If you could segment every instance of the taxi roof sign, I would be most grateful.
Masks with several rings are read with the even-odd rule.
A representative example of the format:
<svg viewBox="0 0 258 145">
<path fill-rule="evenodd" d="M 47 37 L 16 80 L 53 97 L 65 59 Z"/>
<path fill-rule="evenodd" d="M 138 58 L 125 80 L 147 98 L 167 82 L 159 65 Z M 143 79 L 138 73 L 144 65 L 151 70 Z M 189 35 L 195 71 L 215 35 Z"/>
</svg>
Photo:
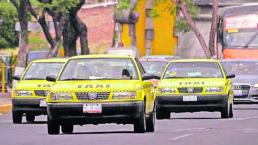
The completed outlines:
<svg viewBox="0 0 258 145">
<path fill-rule="evenodd" d="M 107 50 L 107 54 L 114 55 L 125 55 L 136 56 L 136 51 L 132 48 L 127 48 L 121 47 L 123 48 L 111 48 Z"/>
</svg>

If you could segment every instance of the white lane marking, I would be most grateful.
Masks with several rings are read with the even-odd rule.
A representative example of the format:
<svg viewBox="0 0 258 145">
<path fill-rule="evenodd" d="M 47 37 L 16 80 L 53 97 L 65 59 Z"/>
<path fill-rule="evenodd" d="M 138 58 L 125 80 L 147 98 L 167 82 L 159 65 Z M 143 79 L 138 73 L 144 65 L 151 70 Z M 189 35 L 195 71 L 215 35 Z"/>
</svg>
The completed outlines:
<svg viewBox="0 0 258 145">
<path fill-rule="evenodd" d="M 169 139 L 171 141 L 173 141 L 185 138 L 193 135 L 194 134 L 187 134 L 179 136 Z"/>
</svg>

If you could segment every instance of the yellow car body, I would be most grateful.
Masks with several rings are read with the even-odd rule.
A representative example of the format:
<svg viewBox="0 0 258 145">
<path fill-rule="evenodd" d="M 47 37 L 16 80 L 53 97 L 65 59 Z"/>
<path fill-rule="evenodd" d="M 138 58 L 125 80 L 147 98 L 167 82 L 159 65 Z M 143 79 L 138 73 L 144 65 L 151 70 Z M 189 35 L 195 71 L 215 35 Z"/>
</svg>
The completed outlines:
<svg viewBox="0 0 258 145">
<path fill-rule="evenodd" d="M 186 112 L 209 111 L 217 111 L 221 112 L 221 117 L 226 118 L 233 117 L 233 96 L 232 83 L 229 78 L 233 78 L 234 75 L 227 76 L 224 70 L 219 61 L 215 60 L 197 59 L 193 60 L 189 59 L 190 60 L 175 60 L 170 62 L 166 68 L 164 72 L 156 90 L 157 106 L 157 119 L 165 119 L 170 118 L 170 112 Z M 207 72 L 208 77 L 205 76 Z M 202 68 L 199 70 L 197 69 Z"/>
<path fill-rule="evenodd" d="M 54 73 L 54 75 L 58 75 L 59 72 L 63 66 L 67 59 L 63 59 L 59 58 L 60 59 L 41 59 L 32 61 L 25 70 L 21 77 L 16 78 L 18 81 L 14 88 L 12 92 L 13 117 L 13 122 L 16 123 L 21 123 L 22 121 L 22 116 L 25 114 L 27 121 L 34 121 L 35 117 L 35 116 L 45 114 L 47 113 L 46 108 L 46 102 L 45 100 L 48 92 L 50 88 L 53 83 L 45 80 L 44 75 L 48 74 L 49 73 Z M 47 66 L 51 64 L 51 68 Z"/>
<path fill-rule="evenodd" d="M 48 79 L 50 81 L 54 81 L 55 83 L 51 88 L 49 95 L 47 96 L 48 110 L 48 134 L 58 134 L 60 126 L 61 126 L 63 133 L 73 133 L 73 125 L 94 124 L 110 123 L 127 124 L 134 124 L 134 130 L 137 132 L 154 131 L 154 122 L 155 116 L 153 113 L 155 107 L 154 88 L 150 80 L 150 76 L 144 76 L 144 70 L 136 57 L 128 56 L 101 55 L 89 55 L 85 56 L 78 56 L 70 58 L 67 62 L 61 74 L 56 79 L 52 78 Z M 122 67 L 120 63 L 129 61 L 124 65 L 128 64 L 129 70 L 133 69 L 134 75 L 129 79 L 124 79 L 120 78 Z M 78 71 L 84 67 L 90 69 L 82 73 Z M 88 72 L 92 72 L 91 76 L 81 77 Z M 114 78 L 109 78 L 112 74 Z M 69 75 L 74 77 L 69 78 Z M 115 71 L 115 67 L 118 71 Z"/>
</svg>

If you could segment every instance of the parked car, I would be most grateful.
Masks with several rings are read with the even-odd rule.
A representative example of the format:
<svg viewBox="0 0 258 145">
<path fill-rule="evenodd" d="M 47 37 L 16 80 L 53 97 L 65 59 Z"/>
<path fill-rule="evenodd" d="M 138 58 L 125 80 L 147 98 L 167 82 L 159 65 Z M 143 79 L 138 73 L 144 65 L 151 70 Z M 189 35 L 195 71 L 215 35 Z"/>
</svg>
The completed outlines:
<svg viewBox="0 0 258 145">
<path fill-rule="evenodd" d="M 233 89 L 231 83 L 229 79 L 234 77 L 234 75 L 226 75 L 219 61 L 213 60 L 208 60 L 198 59 L 196 60 L 175 60 L 170 62 L 164 72 L 156 90 L 157 107 L 156 110 L 157 119 L 166 119 L 170 118 L 171 112 L 179 113 L 182 112 L 215 111 L 221 112 L 221 118 L 229 118 L 233 117 Z"/>
<path fill-rule="evenodd" d="M 12 115 L 13 123 L 22 123 L 22 116 L 26 115 L 26 120 L 30 122 L 32 122 L 35 120 L 35 116 L 45 114 L 47 114 L 46 106 L 46 102 L 45 100 L 47 95 L 50 88 L 53 83 L 51 82 L 46 81 L 46 76 L 49 75 L 53 75 L 57 76 L 66 61 L 66 59 L 38 59 L 40 60 L 35 60 L 30 63 L 24 72 L 22 76 L 14 76 L 13 78 L 18 81 L 12 93 L 12 106 L 13 104 Z"/>
<path fill-rule="evenodd" d="M 228 74 L 235 74 L 236 77 L 231 81 L 233 81 L 234 91 L 234 102 L 237 103 L 257 103 L 258 101 L 258 60 L 244 60 L 238 59 L 240 60 L 234 59 L 230 60 L 223 60 L 222 63 L 225 69 Z"/>
</svg>

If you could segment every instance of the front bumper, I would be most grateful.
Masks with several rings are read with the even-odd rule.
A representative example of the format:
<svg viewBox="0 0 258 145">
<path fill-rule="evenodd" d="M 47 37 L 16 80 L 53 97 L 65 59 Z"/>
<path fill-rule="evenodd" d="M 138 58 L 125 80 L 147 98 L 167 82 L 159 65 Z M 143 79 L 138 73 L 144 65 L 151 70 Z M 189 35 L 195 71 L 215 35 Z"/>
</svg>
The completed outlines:
<svg viewBox="0 0 258 145">
<path fill-rule="evenodd" d="M 86 103 L 48 103 L 47 111 L 50 118 L 50 119 L 59 120 L 60 122 L 64 122 L 69 121 L 69 123 L 82 125 L 83 124 L 92 124 L 113 123 L 130 124 L 134 123 L 135 118 L 139 118 L 141 114 L 143 111 L 143 101 L 137 101 L 135 102 L 121 102 L 103 103 L 99 103 L 102 107 L 102 112 L 93 114 L 94 113 L 84 113 L 83 110 L 83 104 L 88 104 Z"/>
<path fill-rule="evenodd" d="M 238 96 L 234 95 L 234 103 L 258 103 L 258 88 L 251 87 L 250 90 L 240 90 L 242 91 L 242 95 Z"/>
<path fill-rule="evenodd" d="M 224 107 L 227 105 L 228 97 L 228 95 L 197 95 L 197 101 L 183 101 L 183 95 L 172 95 L 168 96 L 157 96 L 157 108 L 163 110 L 171 112 L 188 112 L 207 111 L 219 111 Z"/>
<path fill-rule="evenodd" d="M 35 115 L 40 115 L 45 114 L 46 116 L 47 112 L 47 108 L 46 110 L 47 107 L 46 106 L 42 106 L 41 108 L 40 103 L 42 100 L 45 101 L 45 98 L 29 98 L 27 99 L 12 99 L 13 111 L 15 111 L 25 113 L 29 113 Z"/>
</svg>

